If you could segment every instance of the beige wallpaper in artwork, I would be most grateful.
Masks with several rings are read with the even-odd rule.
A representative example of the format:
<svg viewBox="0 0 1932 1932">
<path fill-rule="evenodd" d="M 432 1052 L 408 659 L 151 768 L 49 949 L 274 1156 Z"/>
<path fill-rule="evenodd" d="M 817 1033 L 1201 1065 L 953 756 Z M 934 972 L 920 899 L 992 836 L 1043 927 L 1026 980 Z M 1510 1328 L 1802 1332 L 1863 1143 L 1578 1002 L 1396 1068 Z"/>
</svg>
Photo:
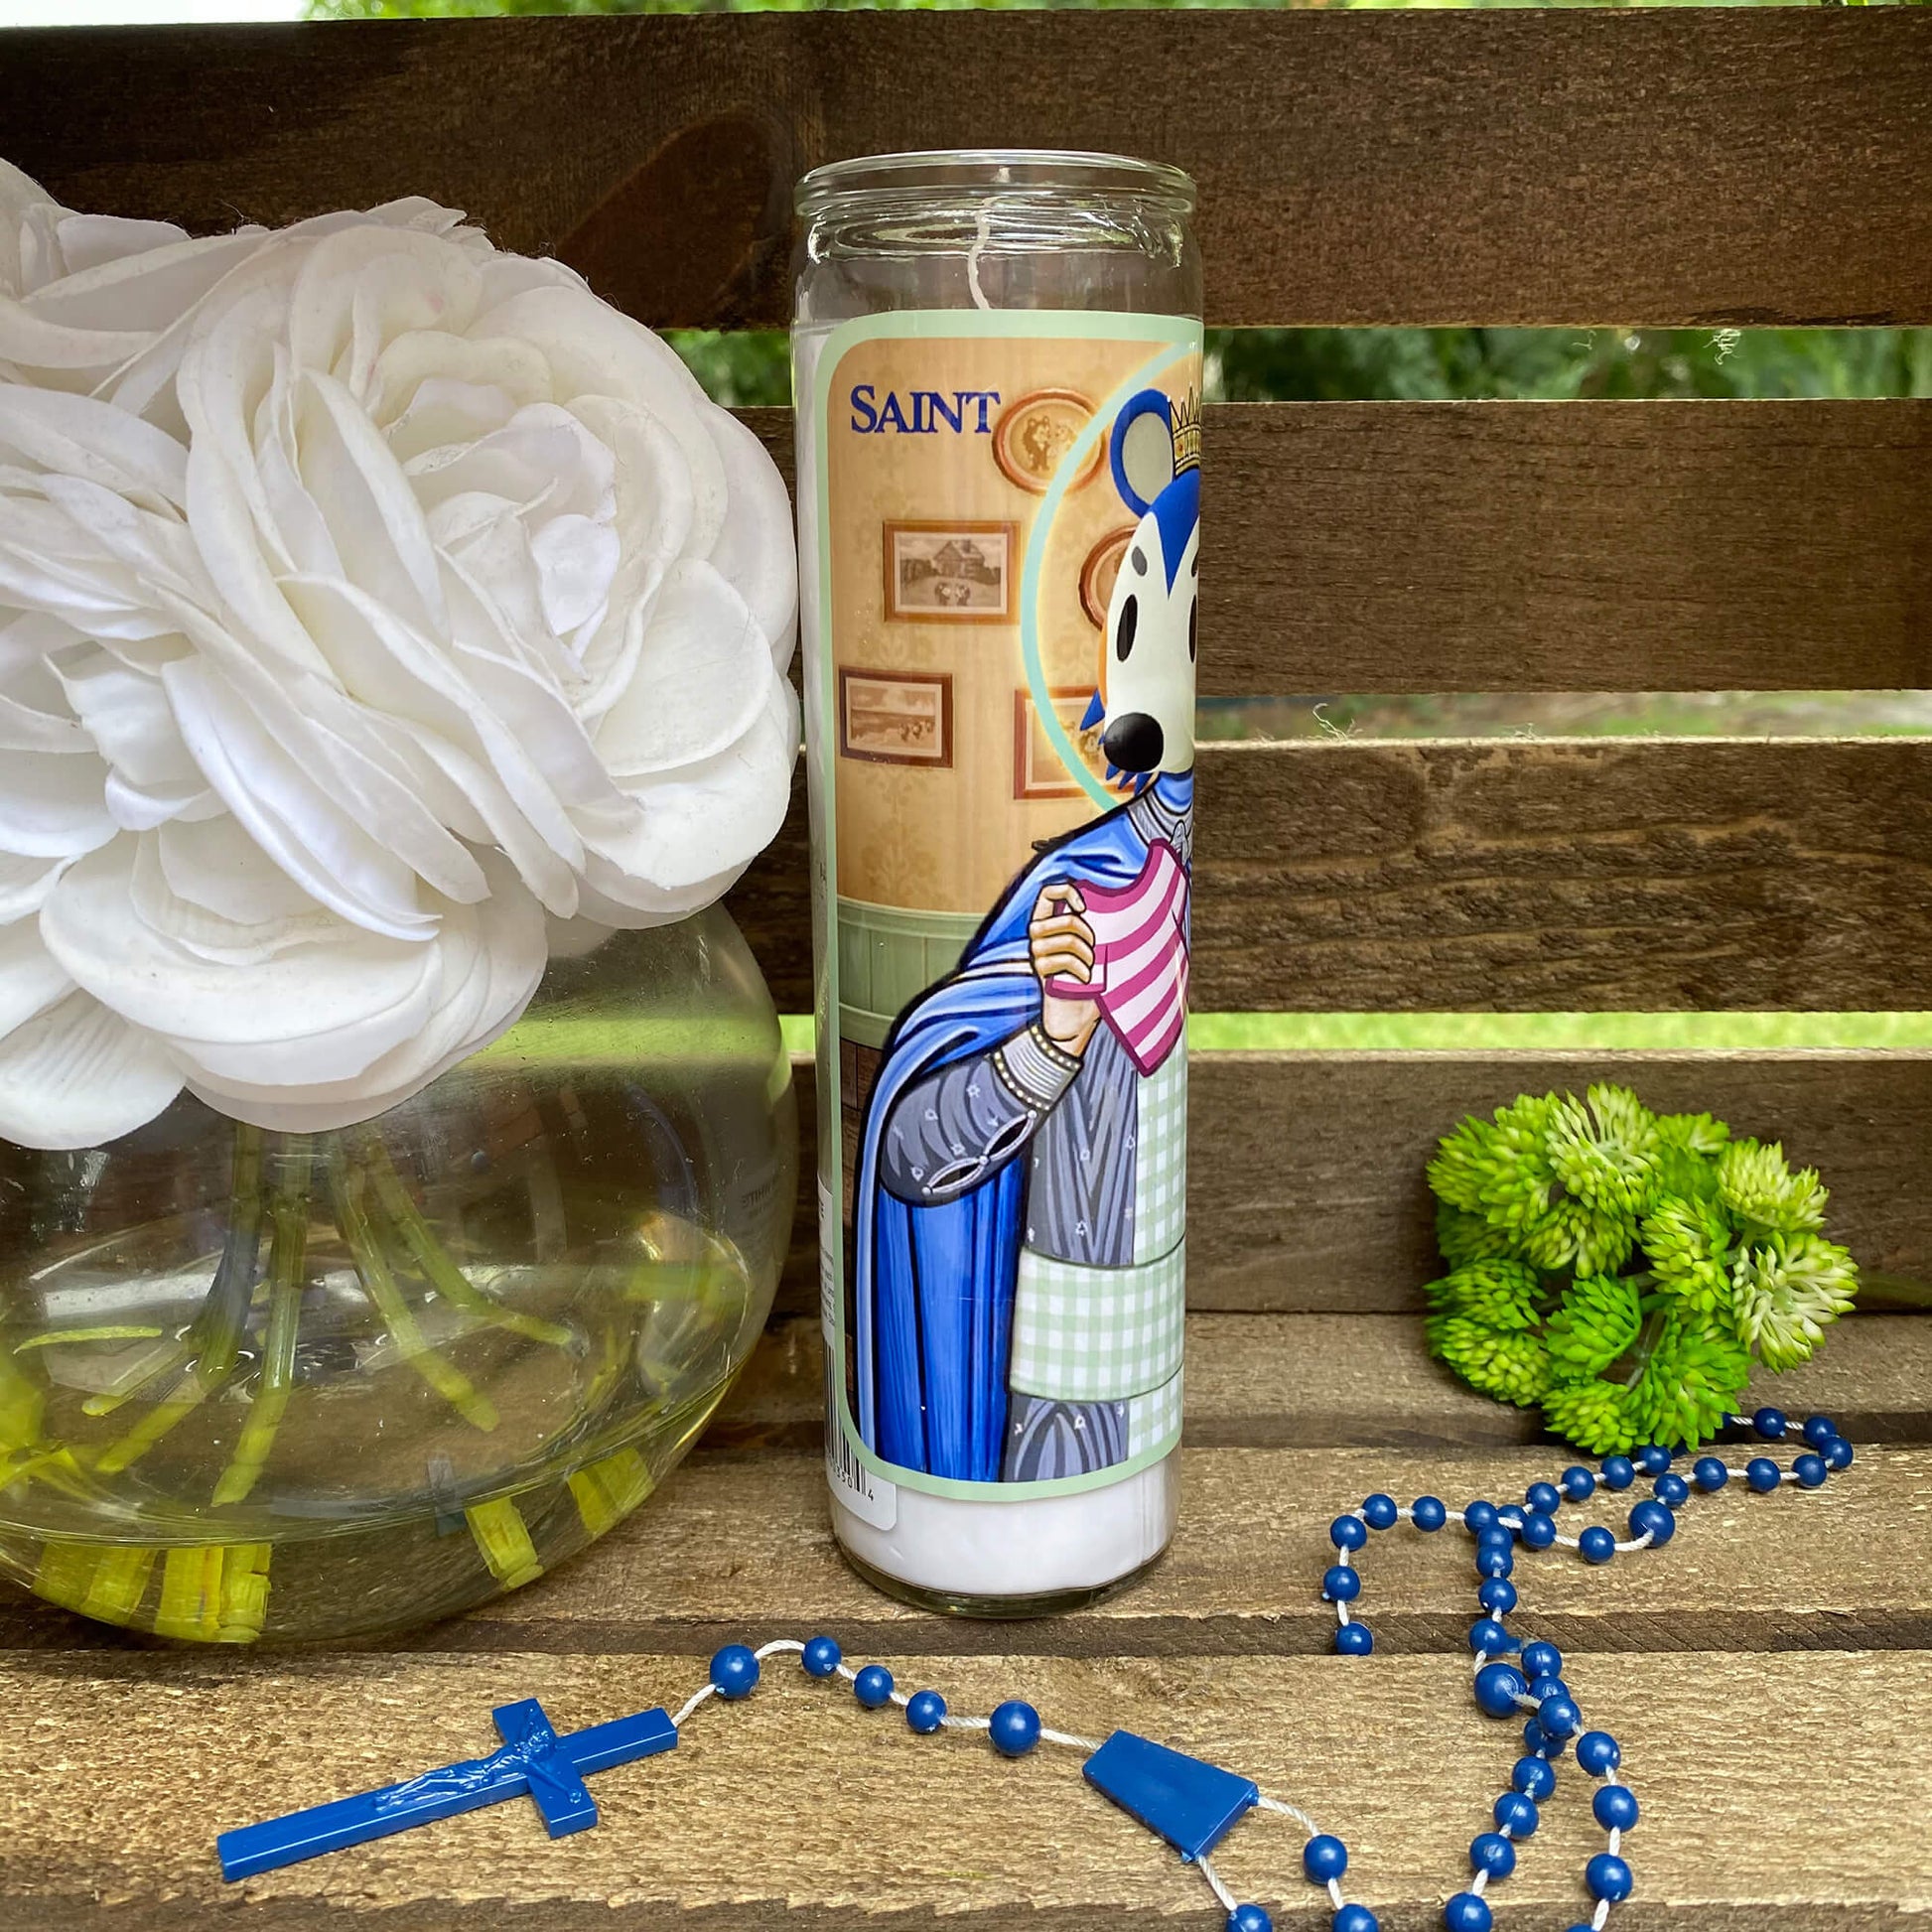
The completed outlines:
<svg viewBox="0 0 1932 1932">
<path fill-rule="evenodd" d="M 989 908 L 1041 841 L 1069 830 L 1095 811 L 1056 762 L 1026 702 L 1017 609 L 1021 560 L 1045 481 L 1086 413 L 1159 350 L 1148 343 L 959 339 L 874 341 L 853 345 L 831 378 L 828 413 L 838 892 L 845 897 L 904 908 L 970 912 Z M 1116 492 L 1103 449 L 1089 479 L 1066 496 L 1049 543 L 1041 613 L 1043 662 L 1071 727 L 1095 684 L 1102 630 L 1082 606 L 1082 571 L 1089 567 L 1088 599 L 1102 613 L 1121 537 L 1136 521 Z M 1183 362 L 1160 380 L 1176 399 L 1199 385 L 1199 363 Z M 939 392 L 945 408 L 911 400 L 913 391 Z"/>
</svg>

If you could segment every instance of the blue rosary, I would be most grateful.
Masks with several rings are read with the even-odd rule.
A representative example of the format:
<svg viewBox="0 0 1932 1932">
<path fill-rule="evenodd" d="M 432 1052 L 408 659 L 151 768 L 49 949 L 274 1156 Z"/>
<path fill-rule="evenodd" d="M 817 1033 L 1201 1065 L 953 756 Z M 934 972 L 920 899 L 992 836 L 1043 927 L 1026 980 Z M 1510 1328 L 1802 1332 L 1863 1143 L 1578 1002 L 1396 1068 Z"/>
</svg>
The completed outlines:
<svg viewBox="0 0 1932 1932">
<path fill-rule="evenodd" d="M 1171 1845 L 1199 1871 L 1225 1913 L 1225 1932 L 1273 1932 L 1267 1909 L 1234 1898 L 1207 1856 L 1250 1809 L 1282 1814 L 1304 1827 L 1303 1870 L 1333 1901 L 1332 1932 L 1379 1932 L 1375 1913 L 1343 1896 L 1347 1847 L 1303 1811 L 1228 1770 L 1120 1729 L 1102 1742 L 1046 1727 L 1031 1704 L 1005 1701 L 986 1717 L 953 1715 L 937 1691 L 900 1692 L 884 1666 L 851 1667 L 833 1639 L 826 1636 L 721 1648 L 711 1661 L 708 1681 L 672 1716 L 659 1709 L 559 1735 L 534 1699 L 503 1706 L 492 1715 L 504 1743 L 496 1752 L 380 1789 L 222 1834 L 216 1843 L 224 1878 L 235 1880 L 522 1794 L 533 1798 L 552 1838 L 597 1824 L 586 1775 L 675 1747 L 681 1728 L 708 1700 L 743 1701 L 758 1686 L 764 1658 L 797 1653 L 810 1680 L 845 1679 L 863 1709 L 897 1706 L 919 1736 L 947 1729 L 984 1732 L 999 1755 L 1021 1757 L 1042 1743 L 1082 1751 L 1085 1779 Z M 1654 1445 L 1528 1485 L 1522 1504 L 1468 1503 L 1459 1519 L 1474 1541 L 1479 1616 L 1469 1630 L 1475 1704 L 1491 1718 L 1526 1716 L 1523 1753 L 1492 1810 L 1493 1825 L 1470 1842 L 1471 1882 L 1445 1904 L 1447 1932 L 1490 1932 L 1493 1915 L 1484 1893 L 1510 1875 L 1557 1783 L 1557 1762 L 1573 1744 L 1578 1767 L 1596 1782 L 1591 1808 L 1608 1846 L 1587 1863 L 1584 1877 L 1594 1911 L 1569 1932 L 1603 1932 L 1613 1905 L 1631 1896 L 1635 1881 L 1620 1843 L 1640 1818 L 1636 1796 L 1615 1778 L 1621 1749 L 1609 1732 L 1586 1728 L 1554 1644 L 1518 1641 L 1504 1620 L 1519 1604 L 1512 1578 L 1517 1550 L 1574 1549 L 1590 1565 L 1670 1542 L 1693 1491 L 1717 1493 L 1738 1474 L 1753 1493 L 1791 1485 L 1814 1490 L 1854 1461 L 1854 1449 L 1828 1417 L 1811 1416 L 1800 1432 L 1806 1447 L 1787 1466 L 1758 1454 L 1737 1471 L 1715 1453 L 1696 1457 L 1689 1480 L 1672 1470 L 1673 1454 Z M 1337 1611 L 1336 1652 L 1355 1657 L 1373 1651 L 1370 1627 L 1352 1612 L 1362 1587 L 1354 1559 L 1371 1535 L 1405 1521 L 1430 1534 L 1449 1525 L 1447 1504 L 1427 1494 L 1405 1508 L 1378 1492 L 1329 1527 L 1337 1558 L 1322 1579 L 1322 1595 Z M 1652 1495 L 1630 1509 L 1627 1541 L 1599 1524 L 1566 1537 L 1555 1521 L 1561 1503 L 1629 1489 L 1641 1474 L 1654 1479 Z M 1770 1407 L 1726 1422 L 1775 1443 L 1792 1434 L 1785 1414 Z"/>
</svg>

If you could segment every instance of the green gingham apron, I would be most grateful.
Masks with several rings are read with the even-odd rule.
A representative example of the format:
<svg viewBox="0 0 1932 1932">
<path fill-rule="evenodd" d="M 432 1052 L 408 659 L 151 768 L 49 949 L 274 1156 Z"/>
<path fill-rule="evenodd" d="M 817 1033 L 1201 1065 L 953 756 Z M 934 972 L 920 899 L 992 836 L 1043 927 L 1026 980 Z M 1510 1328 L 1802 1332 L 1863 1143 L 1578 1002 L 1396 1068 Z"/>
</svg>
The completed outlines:
<svg viewBox="0 0 1932 1932">
<path fill-rule="evenodd" d="M 1138 1455 L 1177 1437 L 1180 1418 L 1184 1286 L 1186 1056 L 1183 1045 L 1137 1085 L 1134 1264 L 1126 1267 L 1099 1267 L 1057 1259 L 1023 1246 L 1020 1258 L 1009 1383 L 1018 1392 L 1063 1402 L 1128 1402 L 1129 1456 Z"/>
</svg>

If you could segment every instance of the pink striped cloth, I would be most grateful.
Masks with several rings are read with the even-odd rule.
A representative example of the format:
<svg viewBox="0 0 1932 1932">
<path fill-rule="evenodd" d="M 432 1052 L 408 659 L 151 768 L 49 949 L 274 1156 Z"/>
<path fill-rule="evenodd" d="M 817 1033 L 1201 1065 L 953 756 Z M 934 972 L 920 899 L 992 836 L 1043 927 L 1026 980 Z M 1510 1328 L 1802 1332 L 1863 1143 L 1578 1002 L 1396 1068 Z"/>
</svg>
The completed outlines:
<svg viewBox="0 0 1932 1932">
<path fill-rule="evenodd" d="M 1095 936 L 1095 968 L 1087 983 L 1055 975 L 1046 982 L 1049 991 L 1064 998 L 1096 998 L 1102 1015 L 1144 1077 L 1159 1068 L 1183 1035 L 1188 974 L 1188 875 L 1169 843 L 1155 841 L 1141 875 L 1130 887 L 1114 891 L 1084 886 L 1085 917 Z"/>
</svg>

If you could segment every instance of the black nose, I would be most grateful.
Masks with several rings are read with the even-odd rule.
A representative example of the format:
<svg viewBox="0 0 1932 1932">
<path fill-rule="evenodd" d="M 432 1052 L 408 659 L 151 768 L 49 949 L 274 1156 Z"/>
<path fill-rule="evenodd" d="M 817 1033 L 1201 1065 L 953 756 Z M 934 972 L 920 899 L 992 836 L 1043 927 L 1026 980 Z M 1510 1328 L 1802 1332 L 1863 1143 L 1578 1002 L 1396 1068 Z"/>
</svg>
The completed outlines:
<svg viewBox="0 0 1932 1932">
<path fill-rule="evenodd" d="M 1164 734 L 1158 721 L 1149 714 L 1128 713 L 1112 722 L 1101 736 L 1101 745 L 1110 762 L 1122 770 L 1139 773 L 1155 770 L 1160 764 L 1164 751 Z"/>
</svg>

